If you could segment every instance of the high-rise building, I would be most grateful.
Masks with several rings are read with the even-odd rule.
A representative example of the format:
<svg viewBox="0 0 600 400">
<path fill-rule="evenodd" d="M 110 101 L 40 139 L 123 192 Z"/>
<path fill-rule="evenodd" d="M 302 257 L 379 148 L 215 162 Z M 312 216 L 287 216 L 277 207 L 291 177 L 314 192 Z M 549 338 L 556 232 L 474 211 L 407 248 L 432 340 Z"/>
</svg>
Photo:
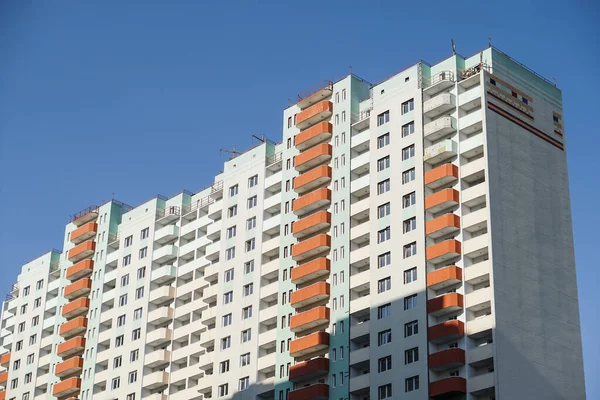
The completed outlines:
<svg viewBox="0 0 600 400">
<path fill-rule="evenodd" d="M 556 86 L 496 49 L 488 48 L 469 58 L 454 55 L 433 66 L 422 61 L 374 85 L 354 75 L 318 86 L 283 111 L 283 140 L 279 145 L 266 141 L 226 162 L 213 184 L 195 193 L 183 192 L 169 198 L 157 196 L 133 208 L 115 200 L 77 212 L 66 226 L 63 252 L 53 250 L 25 264 L 2 308 L 0 399 L 276 399 L 585 399 L 561 93 Z"/>
</svg>

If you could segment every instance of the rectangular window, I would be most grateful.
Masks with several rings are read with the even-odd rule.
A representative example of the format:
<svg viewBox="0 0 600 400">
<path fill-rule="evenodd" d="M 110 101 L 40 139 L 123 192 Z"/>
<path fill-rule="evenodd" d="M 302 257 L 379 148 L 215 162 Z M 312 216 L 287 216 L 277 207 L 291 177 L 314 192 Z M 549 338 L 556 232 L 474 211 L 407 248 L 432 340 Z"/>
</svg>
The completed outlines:
<svg viewBox="0 0 600 400">
<path fill-rule="evenodd" d="M 224 293 L 223 298 L 223 302 L 224 304 L 228 304 L 232 302 L 233 300 L 233 291 L 228 291 L 230 292 Z"/>
<path fill-rule="evenodd" d="M 382 293 L 391 289 L 391 277 L 387 277 L 378 281 L 378 293 Z"/>
<path fill-rule="evenodd" d="M 390 204 L 389 202 L 382 205 L 378 206 L 378 218 L 382 218 L 390 214 Z"/>
<path fill-rule="evenodd" d="M 382 319 L 386 318 L 391 315 L 391 303 L 388 303 L 378 307 L 378 319 Z"/>
<path fill-rule="evenodd" d="M 378 243 L 381 243 L 390 239 L 391 237 L 391 228 L 389 227 L 385 228 L 385 229 L 378 231 Z"/>
<path fill-rule="evenodd" d="M 391 355 L 378 359 L 378 371 L 379 373 L 384 372 L 391 369 L 392 367 L 392 357 Z"/>
<path fill-rule="evenodd" d="M 140 238 L 143 239 L 147 238 L 149 235 L 149 227 L 147 227 L 142 230 L 140 234 Z"/>
<path fill-rule="evenodd" d="M 415 295 L 408 296 L 404 298 L 404 310 L 407 310 L 413 308 L 417 306 L 417 294 L 413 294 Z"/>
<path fill-rule="evenodd" d="M 248 179 L 248 187 L 253 187 L 258 184 L 258 175 L 254 175 Z"/>
<path fill-rule="evenodd" d="M 415 192 L 413 192 L 403 196 L 403 202 L 402 200 L 403 206 L 403 208 L 406 208 L 411 206 L 415 204 L 416 200 L 416 196 Z"/>
<path fill-rule="evenodd" d="M 389 155 L 378 160 L 377 165 L 377 170 L 380 171 L 389 168 L 390 164 L 390 159 Z"/>
<path fill-rule="evenodd" d="M 407 160 L 415 156 L 415 146 L 413 145 L 409 145 L 411 146 L 405 147 L 402 151 L 402 160 Z"/>
<path fill-rule="evenodd" d="M 408 113 L 414 109 L 414 99 L 411 99 L 407 101 L 403 103 L 402 104 L 402 114 Z"/>
<path fill-rule="evenodd" d="M 139 250 L 139 259 L 142 259 L 146 257 L 147 255 L 148 248 L 146 247 L 145 247 Z"/>
<path fill-rule="evenodd" d="M 141 287 L 136 289 L 136 299 L 139 299 L 143 297 L 144 295 L 144 287 Z"/>
<path fill-rule="evenodd" d="M 243 286 L 243 296 L 245 297 L 250 295 L 253 294 L 253 283 L 250 283 Z"/>
<path fill-rule="evenodd" d="M 407 233 L 416 229 L 416 217 L 411 217 L 413 218 L 408 219 L 403 222 L 403 233 Z"/>
<path fill-rule="evenodd" d="M 123 266 L 126 266 L 130 264 L 131 260 L 131 255 L 128 255 L 123 258 Z"/>
<path fill-rule="evenodd" d="M 392 334 L 391 329 L 387 329 L 378 333 L 378 346 L 381 346 L 391 342 L 392 338 Z"/>
<path fill-rule="evenodd" d="M 134 362 L 138 360 L 139 358 L 139 349 L 137 349 L 130 352 L 130 362 Z"/>
<path fill-rule="evenodd" d="M 402 126 L 402 137 L 406 137 L 414 133 L 414 122 L 411 122 Z"/>
<path fill-rule="evenodd" d="M 117 327 L 123 326 L 125 324 L 126 320 L 126 315 L 122 315 L 117 318 Z"/>
<path fill-rule="evenodd" d="M 138 328 L 132 331 L 132 341 L 133 341 L 137 340 L 141 338 L 141 328 Z"/>
<path fill-rule="evenodd" d="M 238 194 L 238 185 L 234 185 L 229 188 L 229 195 L 230 197 L 234 196 Z"/>
<path fill-rule="evenodd" d="M 255 228 L 256 226 L 256 217 L 253 217 L 249 219 L 248 218 L 246 222 L 247 230 L 251 230 Z"/>
<path fill-rule="evenodd" d="M 247 306 L 249 307 L 244 307 L 242 310 L 242 319 L 246 319 L 252 317 L 252 306 Z"/>
<path fill-rule="evenodd" d="M 390 141 L 390 137 L 389 133 L 386 133 L 386 134 L 379 136 L 377 140 L 377 147 L 378 149 L 386 146 L 389 145 Z"/>
<path fill-rule="evenodd" d="M 133 241 L 133 236 L 129 236 L 125 238 L 124 243 L 124 247 L 128 247 L 132 245 Z"/>
<path fill-rule="evenodd" d="M 378 387 L 378 400 L 391 399 L 392 397 L 392 386 L 391 384 L 387 384 Z"/>
<path fill-rule="evenodd" d="M 111 384 L 111 390 L 115 390 L 119 388 L 120 386 L 120 379 L 118 376 L 117 378 L 113 378 Z"/>
<path fill-rule="evenodd" d="M 243 343 L 247 342 L 251 340 L 251 329 L 246 329 L 241 332 L 241 342 Z"/>
<path fill-rule="evenodd" d="M 382 113 L 377 116 L 377 125 L 379 126 L 389 122 L 390 118 L 389 114 L 389 110 Z"/>
<path fill-rule="evenodd" d="M 418 351 L 418 347 L 417 347 L 406 350 L 405 351 L 405 365 L 413 363 L 418 361 L 419 359 Z"/>
<path fill-rule="evenodd" d="M 226 235 L 227 239 L 228 239 L 232 238 L 236 236 L 236 227 L 235 225 L 226 229 Z"/>
<path fill-rule="evenodd" d="M 417 280 L 417 268 L 415 267 L 409 269 L 404 271 L 404 282 L 405 284 L 410 283 Z"/>
<path fill-rule="evenodd" d="M 137 279 L 139 280 L 144 278 L 145 277 L 146 267 L 142 267 L 137 270 Z"/>
<path fill-rule="evenodd" d="M 249 377 L 244 377 L 239 380 L 239 391 L 243 391 L 247 389 L 249 386 Z"/>
<path fill-rule="evenodd" d="M 408 170 L 407 170 L 402 173 L 402 184 L 406 184 L 414 180 L 415 178 L 415 170 L 416 169 L 412 168 Z"/>
<path fill-rule="evenodd" d="M 245 274 L 248 274 L 254 271 L 254 261 L 252 260 L 250 261 L 249 261 L 244 264 L 244 268 Z"/>
<path fill-rule="evenodd" d="M 418 334 L 418 322 L 417 320 L 406 323 L 404 327 L 404 336 L 407 337 L 412 336 Z"/>
<path fill-rule="evenodd" d="M 225 327 L 231 325 L 232 321 L 232 314 L 230 313 L 225 315 L 222 318 L 222 326 Z"/>
<path fill-rule="evenodd" d="M 231 344 L 231 336 L 227 336 L 227 337 L 221 339 L 221 350 L 224 350 L 229 348 Z"/>
<path fill-rule="evenodd" d="M 245 366 L 250 364 L 250 353 L 245 353 L 240 356 L 240 364 L 241 366 Z"/>
<path fill-rule="evenodd" d="M 237 205 L 235 205 L 228 208 L 228 217 L 230 218 L 236 215 L 237 215 Z"/>
<path fill-rule="evenodd" d="M 229 360 L 226 360 L 221 362 L 220 361 L 220 365 L 219 369 L 220 373 L 225 373 L 229 371 L 230 364 Z"/>
<path fill-rule="evenodd" d="M 231 259 L 235 258 L 235 247 L 231 247 L 231 248 L 226 249 L 226 258 L 227 260 L 231 260 Z"/>
<path fill-rule="evenodd" d="M 119 296 L 119 306 L 121 307 L 126 305 L 127 303 L 127 294 L 126 294 Z"/>
<path fill-rule="evenodd" d="M 378 194 L 382 194 L 388 192 L 390 189 L 390 180 L 388 179 L 385 180 L 380 182 L 379 181 L 377 190 Z"/>
<path fill-rule="evenodd" d="M 223 397 L 228 395 L 228 384 L 223 384 L 218 387 L 218 396 Z"/>
<path fill-rule="evenodd" d="M 391 252 L 387 252 L 378 256 L 378 268 L 382 268 L 390 264 L 391 262 Z"/>
<path fill-rule="evenodd" d="M 142 318 L 142 316 L 143 312 L 141 307 L 134 310 L 134 320 L 138 320 Z"/>
<path fill-rule="evenodd" d="M 113 358 L 113 369 L 119 368 L 122 364 L 122 357 L 120 356 Z"/>
<path fill-rule="evenodd" d="M 36 284 L 36 289 L 39 290 L 43 288 L 44 280 L 42 279 L 43 280 L 38 280 Z"/>
<path fill-rule="evenodd" d="M 245 248 L 246 252 L 247 252 L 251 251 L 255 249 L 255 238 L 253 238 L 251 239 L 246 241 L 245 244 Z"/>
<path fill-rule="evenodd" d="M 130 371 L 128 378 L 128 382 L 129 384 L 133 383 L 137 381 L 137 371 L 132 371 L 131 373 Z M 135 398 L 135 394 L 130 394 L 127 399 L 130 400 L 128 399 L 134 400 Z M 130 396 L 132 397 L 129 397 Z"/>
<path fill-rule="evenodd" d="M 119 347 L 123 345 L 124 343 L 124 335 L 120 335 L 115 338 L 115 347 Z"/>
<path fill-rule="evenodd" d="M 232 268 L 227 270 L 226 270 L 224 274 L 225 282 L 228 282 L 233 280 L 234 278 L 234 269 Z"/>
<path fill-rule="evenodd" d="M 414 377 L 406 378 L 405 381 L 405 392 L 410 392 L 415 391 L 419 389 L 419 376 L 412 376 Z"/>
<path fill-rule="evenodd" d="M 121 277 L 121 287 L 124 287 L 128 285 L 129 283 L 129 274 L 127 274 Z"/>
<path fill-rule="evenodd" d="M 416 254 L 416 242 L 413 242 L 403 247 L 403 258 L 407 258 L 412 256 Z"/>
<path fill-rule="evenodd" d="M 257 204 L 257 197 L 256 195 L 249 198 L 248 197 L 247 204 L 247 208 L 250 209 L 256 206 Z"/>
</svg>

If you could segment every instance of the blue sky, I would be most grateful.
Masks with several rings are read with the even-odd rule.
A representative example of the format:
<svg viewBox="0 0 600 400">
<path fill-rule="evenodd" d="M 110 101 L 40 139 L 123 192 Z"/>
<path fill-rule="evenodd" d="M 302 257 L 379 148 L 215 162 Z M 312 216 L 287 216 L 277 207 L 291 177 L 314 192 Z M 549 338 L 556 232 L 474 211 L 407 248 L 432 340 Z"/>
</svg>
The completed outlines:
<svg viewBox="0 0 600 400">
<path fill-rule="evenodd" d="M 253 133 L 280 140 L 282 112 L 289 99 L 322 80 L 342 77 L 350 70 L 373 83 L 422 59 L 433 63 L 451 54 L 450 39 L 454 38 L 459 54 L 469 55 L 486 46 L 490 36 L 494 45 L 549 79 L 555 78 L 563 92 L 588 398 L 600 399 L 600 366 L 600 345 L 596 334 L 600 329 L 597 288 L 600 276 L 595 248 L 597 244 L 599 181 L 597 176 L 600 142 L 597 128 L 600 49 L 599 6 L 592 1 L 507 1 L 494 5 L 487 1 L 449 2 L 278 2 L 193 1 L 187 2 L 41 2 L 4 0 L 0 5 L 0 206 L 2 267 L 0 293 L 7 293 L 22 263 L 53 247 L 61 248 L 64 229 L 70 214 L 112 197 L 133 205 L 157 193 L 171 195 L 182 189 L 196 190 L 208 184 L 226 158 L 218 149 L 251 146 Z"/>
</svg>

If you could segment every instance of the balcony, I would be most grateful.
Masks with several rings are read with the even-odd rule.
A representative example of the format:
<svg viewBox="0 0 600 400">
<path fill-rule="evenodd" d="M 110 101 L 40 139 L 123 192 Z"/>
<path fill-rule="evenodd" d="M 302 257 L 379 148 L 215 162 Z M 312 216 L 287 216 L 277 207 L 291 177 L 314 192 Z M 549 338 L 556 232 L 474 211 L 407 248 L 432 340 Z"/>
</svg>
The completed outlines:
<svg viewBox="0 0 600 400">
<path fill-rule="evenodd" d="M 327 353 L 329 346 L 329 333 L 325 332 L 316 332 L 311 334 L 291 341 L 290 346 L 290 356 L 296 358 L 319 352 L 322 353 Z"/>
<path fill-rule="evenodd" d="M 0 384 L 4 384 L 8 379 L 8 371 L 5 371 L 0 373 Z"/>
<path fill-rule="evenodd" d="M 455 257 L 460 256 L 461 252 L 461 244 L 458 240 L 450 239 L 430 246 L 426 248 L 426 261 L 436 264 L 440 263 Z"/>
<path fill-rule="evenodd" d="M 431 272 L 427 274 L 427 286 L 432 289 L 437 290 L 454 285 L 462 281 L 462 268 L 455 266 L 448 266 Z"/>
<path fill-rule="evenodd" d="M 162 225 L 166 225 L 173 222 L 178 220 L 181 214 L 181 210 L 179 206 L 170 206 L 164 209 L 156 209 L 156 222 Z"/>
<path fill-rule="evenodd" d="M 477 368 L 481 367 L 485 365 L 491 365 L 493 357 L 493 344 L 490 343 L 470 349 L 467 354 L 467 363 L 473 367 Z"/>
<path fill-rule="evenodd" d="M 173 318 L 173 309 L 170 307 L 161 307 L 148 313 L 148 323 L 152 325 L 161 325 L 172 320 Z"/>
<path fill-rule="evenodd" d="M 467 321 L 467 325 L 466 332 L 468 336 L 476 339 L 485 336 L 490 332 L 494 325 L 494 319 L 493 315 L 485 315 L 478 318 L 471 320 Z"/>
<path fill-rule="evenodd" d="M 297 177 L 293 181 L 293 187 L 296 192 L 301 195 L 310 191 L 322 185 L 329 183 L 331 180 L 332 172 L 331 167 L 327 166 L 320 166 L 308 171 Z"/>
<path fill-rule="evenodd" d="M 0 357 L 0 365 L 4 366 L 5 368 L 9 364 L 11 356 L 11 353 L 6 353 L 1 356 Z"/>
<path fill-rule="evenodd" d="M 162 371 L 156 371 L 158 372 L 153 372 L 143 377 L 143 388 L 149 390 L 154 390 L 160 387 L 167 386 L 169 379 L 169 373 Z"/>
<path fill-rule="evenodd" d="M 168 225 L 155 231 L 154 236 L 154 241 L 159 244 L 163 245 L 164 244 L 172 241 L 176 239 L 179 235 L 179 227 L 175 225 Z"/>
<path fill-rule="evenodd" d="M 70 319 L 74 317 L 83 315 L 87 313 L 89 309 L 90 302 L 89 298 L 79 298 L 69 303 L 62 307 L 62 316 L 67 319 Z"/>
<path fill-rule="evenodd" d="M 457 155 L 457 143 L 451 139 L 447 139 L 442 141 L 428 147 L 424 151 L 424 156 L 423 158 L 424 162 L 432 165 L 441 163 L 442 162 L 448 160 Z"/>
<path fill-rule="evenodd" d="M 296 364 L 290 367 L 289 374 L 289 380 L 292 382 L 296 382 L 310 380 L 326 374 L 329 372 L 329 359 L 322 357 L 311 359 L 311 360 Z"/>
<path fill-rule="evenodd" d="M 64 288 L 64 297 L 68 299 L 68 300 L 72 300 L 83 296 L 87 296 L 91 290 L 92 282 L 91 278 L 84 278 L 69 285 Z"/>
<path fill-rule="evenodd" d="M 330 117 L 333 112 L 333 106 L 332 101 L 324 100 L 305 109 L 296 115 L 296 127 L 302 130 L 307 128 Z"/>
<path fill-rule="evenodd" d="M 85 224 L 74 230 L 70 234 L 70 241 L 75 244 L 79 244 L 82 242 L 92 238 L 96 236 L 97 232 L 97 227 L 98 229 L 97 223 L 93 222 L 88 222 L 90 223 Z"/>
<path fill-rule="evenodd" d="M 436 343 L 441 343 L 447 341 L 453 340 L 458 338 L 464 336 L 464 324 L 462 321 L 454 320 L 450 320 L 433 326 L 428 327 L 428 335 L 429 341 Z"/>
<path fill-rule="evenodd" d="M 478 131 L 482 130 L 482 118 L 483 116 L 482 109 L 478 109 L 480 110 L 475 110 L 468 114 L 460 118 L 460 132 L 469 135 Z"/>
<path fill-rule="evenodd" d="M 156 269 L 152 271 L 151 276 L 151 281 L 156 284 L 161 285 L 174 280 L 177 275 L 177 270 L 175 266 L 171 265 L 166 265 Z"/>
<path fill-rule="evenodd" d="M 83 358 L 79 357 L 75 357 L 57 364 L 55 368 L 55 375 L 59 377 L 71 376 L 80 373 L 83 368 Z"/>
<path fill-rule="evenodd" d="M 293 224 L 292 229 L 293 236 L 297 238 L 301 238 L 314 233 L 330 227 L 331 223 L 331 214 L 327 211 L 320 211 L 308 217 L 302 219 L 298 221 Z"/>
<path fill-rule="evenodd" d="M 446 370 L 452 368 L 457 368 L 465 364 L 465 350 L 458 348 L 453 348 L 440 351 L 429 355 L 428 358 L 428 367 L 432 370 L 437 371 L 441 371 Z"/>
<path fill-rule="evenodd" d="M 320 306 L 304 312 L 295 315 L 291 317 L 290 322 L 290 330 L 295 333 L 303 332 L 307 330 L 312 329 L 316 327 L 330 322 L 330 309 L 324 306 Z"/>
<path fill-rule="evenodd" d="M 306 130 L 300 133 L 295 136 L 295 145 L 298 150 L 303 151 L 319 143 L 330 140 L 333 132 L 333 127 L 331 123 L 327 122 L 321 122 Z"/>
<path fill-rule="evenodd" d="M 459 202 L 459 193 L 456 189 L 447 188 L 432 194 L 425 197 L 425 209 L 432 213 L 437 213 L 441 211 L 457 205 Z"/>
<path fill-rule="evenodd" d="M 321 383 L 316 384 L 304 387 L 294 390 L 289 393 L 288 400 L 304 400 L 308 399 L 315 400 L 324 400 L 329 399 L 329 384 Z"/>
<path fill-rule="evenodd" d="M 86 343 L 86 339 L 83 337 L 75 337 L 62 343 L 58 345 L 57 350 L 57 354 L 59 357 L 66 358 L 76 355 L 82 354 L 85 348 Z"/>
<path fill-rule="evenodd" d="M 493 294 L 491 287 L 484 287 L 469 293 L 465 297 L 465 308 L 470 311 L 475 312 L 483 310 L 490 307 Z"/>
<path fill-rule="evenodd" d="M 458 167 L 453 164 L 449 163 L 437 167 L 428 171 L 424 173 L 424 184 L 431 189 L 436 189 L 440 187 L 457 181 L 459 176 L 458 171 Z"/>
<path fill-rule="evenodd" d="M 470 266 L 465 270 L 464 277 L 465 282 L 474 285 L 487 281 L 489 281 L 490 265 L 489 260 L 485 260 L 477 263 Z"/>
<path fill-rule="evenodd" d="M 98 217 L 99 211 L 98 206 L 93 205 L 77 213 L 71 218 L 71 222 L 77 226 L 80 226 L 86 223 L 94 220 Z"/>
<path fill-rule="evenodd" d="M 451 110 L 455 109 L 455 97 L 450 93 L 443 93 L 425 101 L 423 105 L 423 111 L 424 115 L 430 118 L 434 118 Z"/>
<path fill-rule="evenodd" d="M 94 266 L 94 261 L 90 259 L 86 259 L 75 264 L 67 269 L 66 274 L 66 278 L 71 281 L 76 281 L 84 277 L 89 276 L 92 274 Z"/>
<path fill-rule="evenodd" d="M 59 329 L 59 335 L 66 339 L 85 332 L 87 328 L 88 322 L 87 318 L 83 317 L 78 317 L 70 321 L 62 324 Z"/>
<path fill-rule="evenodd" d="M 487 373 L 475 376 L 469 378 L 468 383 L 468 392 L 473 395 L 477 396 L 486 395 L 494 395 L 495 377 L 494 372 Z"/>
<path fill-rule="evenodd" d="M 461 377 L 450 377 L 448 378 L 442 379 L 434 382 L 430 382 L 429 387 L 429 395 L 434 398 L 440 396 L 449 396 L 461 394 L 466 394 L 466 379 Z"/>
<path fill-rule="evenodd" d="M 292 257 L 294 261 L 301 261 L 306 259 L 310 257 L 316 256 L 324 252 L 329 252 L 331 245 L 331 239 L 330 235 L 326 234 L 321 234 L 305 240 L 293 246 L 292 251 Z"/>
<path fill-rule="evenodd" d="M 329 276 L 330 272 L 330 260 L 326 258 L 319 258 L 293 268 L 291 274 L 291 282 L 294 284 L 300 284 L 314 280 L 323 277 Z"/>
<path fill-rule="evenodd" d="M 175 296 L 175 288 L 171 286 L 163 286 L 150 291 L 149 302 L 152 304 L 159 305 L 169 301 L 173 301 Z"/>
<path fill-rule="evenodd" d="M 450 213 L 439 216 L 432 220 L 426 222 L 426 234 L 431 238 L 437 238 L 459 230 L 460 228 L 460 216 Z"/>
<path fill-rule="evenodd" d="M 297 171 L 302 172 L 306 171 L 316 166 L 324 163 L 329 161 L 332 157 L 332 146 L 329 144 L 320 144 L 305 151 L 297 155 L 294 159 L 294 166 Z"/>
<path fill-rule="evenodd" d="M 435 120 L 424 125 L 424 138 L 431 141 L 435 141 L 456 131 L 456 121 L 453 117 L 449 116 L 445 116 Z"/>
<path fill-rule="evenodd" d="M 451 313 L 463 309 L 463 295 L 459 293 L 448 293 L 428 300 L 427 305 L 427 313 L 435 317 Z"/>
<path fill-rule="evenodd" d="M 321 188 L 309 193 L 304 195 L 293 201 L 292 209 L 295 214 L 299 216 L 302 216 L 312 211 L 322 207 L 327 206 L 331 203 L 331 190 L 326 188 Z"/>
<path fill-rule="evenodd" d="M 171 329 L 167 328 L 160 328 L 155 330 L 148 332 L 146 336 L 146 343 L 150 346 L 156 347 L 164 345 L 172 340 L 172 333 Z"/>
<path fill-rule="evenodd" d="M 330 287 L 329 283 L 325 282 L 318 282 L 302 289 L 297 290 L 293 292 L 290 297 L 290 302 L 293 308 L 301 308 L 306 306 L 329 298 L 330 294 Z"/>
<path fill-rule="evenodd" d="M 74 247 L 68 251 L 68 257 L 69 261 L 75 263 L 83 259 L 91 256 L 94 254 L 96 247 L 96 243 L 90 240 L 88 240 Z"/>
<path fill-rule="evenodd" d="M 81 384 L 81 379 L 73 377 L 57 383 L 53 386 L 52 395 L 59 398 L 65 398 L 65 397 L 78 394 L 80 392 Z"/>
<path fill-rule="evenodd" d="M 164 264 L 175 260 L 178 256 L 178 248 L 173 245 L 169 245 L 161 247 L 153 252 L 153 261 L 160 264 Z"/>
<path fill-rule="evenodd" d="M 440 71 L 442 72 L 436 73 L 429 77 L 423 77 L 423 92 L 431 96 L 448 89 L 454 86 L 455 82 L 454 73 L 451 71 Z"/>
<path fill-rule="evenodd" d="M 146 355 L 144 359 L 144 366 L 150 368 L 159 368 L 168 365 L 170 362 L 171 353 L 167 350 L 161 349 L 162 350 L 157 350 Z"/>
</svg>

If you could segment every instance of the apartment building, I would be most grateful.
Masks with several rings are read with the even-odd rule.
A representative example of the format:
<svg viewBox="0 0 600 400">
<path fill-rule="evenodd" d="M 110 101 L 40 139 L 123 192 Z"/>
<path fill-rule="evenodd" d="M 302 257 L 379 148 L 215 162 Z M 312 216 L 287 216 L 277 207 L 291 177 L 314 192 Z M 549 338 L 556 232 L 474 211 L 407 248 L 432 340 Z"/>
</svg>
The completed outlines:
<svg viewBox="0 0 600 400">
<path fill-rule="evenodd" d="M 283 111 L 282 143 L 265 142 L 228 160 L 212 185 L 193 193 L 185 191 L 171 197 L 157 196 L 134 207 L 115 200 L 77 212 L 66 226 L 63 251 L 51 251 L 25 264 L 2 308 L 0 399 L 277 399 L 585 399 L 561 92 L 555 85 L 491 46 L 467 58 L 455 54 L 434 65 L 420 62 L 374 85 L 352 74 L 299 95 L 298 101 Z"/>
</svg>

